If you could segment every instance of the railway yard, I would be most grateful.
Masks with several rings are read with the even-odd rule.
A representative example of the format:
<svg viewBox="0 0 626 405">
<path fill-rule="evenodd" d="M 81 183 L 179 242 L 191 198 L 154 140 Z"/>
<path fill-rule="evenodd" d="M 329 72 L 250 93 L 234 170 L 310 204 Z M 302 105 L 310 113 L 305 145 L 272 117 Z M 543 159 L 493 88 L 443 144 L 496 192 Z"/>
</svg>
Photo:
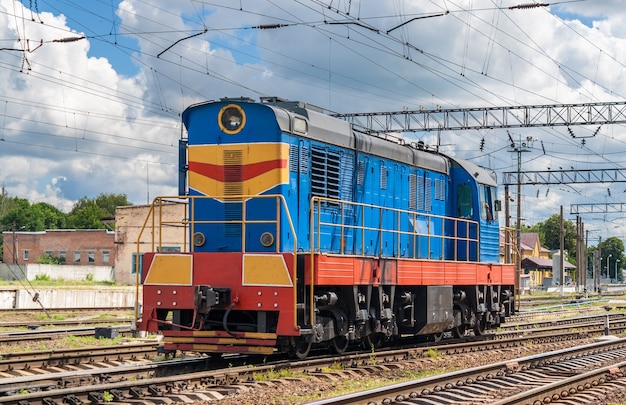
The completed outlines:
<svg viewBox="0 0 626 405">
<path fill-rule="evenodd" d="M 522 311 L 494 333 L 482 338 L 446 339 L 439 342 L 414 342 L 408 339 L 395 349 L 356 350 L 334 357 L 313 353 L 306 360 L 294 361 L 281 356 L 253 356 L 231 355 L 215 358 L 193 353 L 174 355 L 161 351 L 158 336 L 133 337 L 131 328 L 133 308 L 22 310 L 0 310 L 0 404 L 172 403 L 261 404 L 459 404 L 542 404 L 546 403 L 589 404 L 626 404 L 626 341 L 621 339 L 626 329 L 626 316 L 620 296 L 584 299 L 549 297 L 522 300 Z"/>
</svg>

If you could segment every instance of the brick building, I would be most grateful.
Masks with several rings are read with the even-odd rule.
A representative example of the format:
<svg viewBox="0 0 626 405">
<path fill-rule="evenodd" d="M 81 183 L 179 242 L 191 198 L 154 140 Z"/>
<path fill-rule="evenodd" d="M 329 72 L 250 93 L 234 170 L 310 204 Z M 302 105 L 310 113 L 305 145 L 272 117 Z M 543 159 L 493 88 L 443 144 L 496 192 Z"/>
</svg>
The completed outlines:
<svg viewBox="0 0 626 405">
<path fill-rule="evenodd" d="M 62 263 L 66 265 L 80 265 L 113 266 L 115 262 L 115 233 L 107 230 L 64 230 L 51 230 L 36 232 L 3 232 L 3 261 L 8 264 L 26 264 L 37 263 L 37 260 L 47 255 L 60 258 Z"/>
<path fill-rule="evenodd" d="M 183 224 L 186 213 L 187 205 L 183 203 L 166 203 L 157 208 L 157 216 L 170 224 L 161 229 L 151 230 L 152 218 L 146 222 L 151 207 L 147 205 L 121 206 L 116 208 L 115 223 L 115 232 L 104 230 L 51 230 L 40 232 L 3 232 L 3 260 L 5 264 L 35 264 L 37 260 L 47 254 L 54 257 L 60 257 L 66 265 L 109 266 L 112 272 L 112 279 L 119 285 L 133 285 L 136 281 L 135 265 L 137 261 L 141 264 L 143 253 L 157 249 L 152 243 L 161 242 L 161 251 L 185 251 L 185 246 L 188 242 L 188 228 Z M 139 248 L 139 255 L 137 255 L 138 239 L 140 239 Z"/>
<path fill-rule="evenodd" d="M 155 206 L 155 212 L 151 210 L 151 206 L 146 205 L 121 206 L 116 208 L 115 217 L 115 245 L 116 255 L 114 266 L 116 284 L 123 285 L 132 285 L 136 283 L 137 275 L 135 270 L 137 261 L 141 265 L 143 253 L 159 249 L 153 243 L 161 243 L 161 251 L 185 251 L 188 229 L 183 223 L 186 216 L 187 204 L 173 202 Z M 154 215 L 169 224 L 161 228 L 151 229 Z"/>
</svg>

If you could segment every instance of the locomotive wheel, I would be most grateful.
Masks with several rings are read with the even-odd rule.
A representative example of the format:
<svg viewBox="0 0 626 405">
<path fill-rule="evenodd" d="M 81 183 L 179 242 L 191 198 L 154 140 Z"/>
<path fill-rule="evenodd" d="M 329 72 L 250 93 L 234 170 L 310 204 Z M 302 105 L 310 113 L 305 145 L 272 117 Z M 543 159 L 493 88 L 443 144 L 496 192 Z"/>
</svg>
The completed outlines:
<svg viewBox="0 0 626 405">
<path fill-rule="evenodd" d="M 288 353 L 290 357 L 299 359 L 303 359 L 307 357 L 312 347 L 312 343 L 300 338 L 294 339 L 292 337 L 289 353 Z"/>
<path fill-rule="evenodd" d="M 340 354 L 344 353 L 348 346 L 349 342 L 349 340 L 344 336 L 336 336 L 329 343 L 331 351 L 336 354 Z"/>
<path fill-rule="evenodd" d="M 480 336 L 484 335 L 486 327 L 486 320 L 484 316 L 482 316 L 476 323 L 474 326 L 474 333 L 476 336 Z"/>
<path fill-rule="evenodd" d="M 453 335 L 455 338 L 459 338 L 464 337 L 464 336 L 466 332 L 466 325 L 462 324 L 464 325 L 459 325 L 453 328 L 452 331 Z"/>
<path fill-rule="evenodd" d="M 382 334 L 376 333 L 372 333 L 363 338 L 361 342 L 361 345 L 364 350 L 373 350 L 381 347 L 383 343 L 383 339 Z"/>
<path fill-rule="evenodd" d="M 441 341 L 442 340 L 444 336 L 444 332 L 439 332 L 441 333 L 436 333 L 432 335 L 433 342 L 437 343 Z"/>
</svg>

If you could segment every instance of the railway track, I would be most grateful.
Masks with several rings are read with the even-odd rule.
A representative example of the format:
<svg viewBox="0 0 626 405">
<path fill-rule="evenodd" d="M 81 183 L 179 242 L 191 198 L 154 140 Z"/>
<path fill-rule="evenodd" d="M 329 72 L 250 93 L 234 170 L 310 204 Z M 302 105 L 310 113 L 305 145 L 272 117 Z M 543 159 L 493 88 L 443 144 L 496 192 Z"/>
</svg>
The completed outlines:
<svg viewBox="0 0 626 405">
<path fill-rule="evenodd" d="M 466 404 L 487 403 L 497 405 L 527 404 L 538 405 L 547 404 L 567 398 L 572 403 L 588 403 L 590 393 L 603 385 L 605 390 L 612 389 L 620 389 L 625 386 L 626 358 L 626 341 L 618 340 L 601 342 L 517 359 L 407 382 L 394 385 L 309 403 L 309 405 L 323 405 L 360 404 L 376 405 L 381 404 Z"/>
<path fill-rule="evenodd" d="M 111 328 L 116 334 L 127 335 L 133 331 L 131 326 L 135 320 L 130 315 L 128 307 L 116 307 L 114 308 L 73 308 L 47 309 L 47 317 L 43 309 L 11 310 L 4 309 L 0 310 L 0 353 L 3 353 L 2 347 L 19 344 L 21 342 L 28 342 L 52 340 L 67 336 L 94 336 L 97 327 Z"/>
<path fill-rule="evenodd" d="M 556 342 L 584 338 L 594 335 L 600 335 L 606 332 L 606 324 L 603 317 L 577 318 L 569 322 L 565 320 L 559 320 L 553 323 L 547 321 L 541 324 L 525 324 L 517 328 L 505 329 L 497 333 L 480 338 L 469 336 L 464 339 L 448 340 L 442 345 L 432 346 L 432 343 L 423 343 L 419 346 L 426 350 L 433 347 L 443 353 L 450 354 L 467 352 L 519 346 L 531 342 Z M 91 365 L 97 362 L 107 362 L 112 359 L 118 361 L 134 357 L 139 358 L 155 357 L 160 348 L 156 339 L 140 345 L 136 343 L 112 347 L 92 347 L 73 349 L 61 349 L 20 352 L 0 353 L 0 377 L 8 377 L 13 375 L 32 374 L 34 369 L 41 373 L 70 365 L 74 367 L 81 367 L 85 364 Z M 40 340 L 45 337 L 58 338 L 60 334 L 83 335 L 93 336 L 94 328 L 65 330 L 44 332 L 40 331 L 17 332 L 16 336 L 0 336 L 0 342 L 6 339 Z M 615 333 L 626 329 L 626 318 L 624 314 L 614 314 L 609 329 Z M 413 343 L 407 343 L 407 347 L 413 346 Z"/>
<path fill-rule="evenodd" d="M 565 342 L 571 344 L 605 332 L 604 320 L 609 316 L 612 331 L 617 332 L 626 328 L 625 314 L 607 314 L 591 318 L 547 321 L 538 328 L 536 321 L 511 327 L 483 340 L 414 348 L 351 354 L 333 358 L 316 358 L 296 363 L 284 360 L 228 356 L 218 360 L 204 357 L 167 362 L 151 363 L 148 357 L 157 350 L 155 342 L 146 344 L 145 353 L 123 355 L 114 348 L 98 353 L 85 350 L 85 354 L 57 351 L 32 354 L 30 361 L 26 353 L 0 363 L 0 403 L 49 404 L 125 401 L 133 398 L 145 403 L 177 402 L 191 400 L 205 401 L 235 395 L 243 389 L 263 384 L 253 376 L 266 370 L 285 370 L 312 378 L 335 378 L 340 379 L 351 378 L 345 376 L 333 377 L 333 372 L 323 371 L 335 369 L 339 363 L 342 370 L 364 374 L 385 372 L 415 362 L 428 361 L 428 353 L 432 351 L 444 356 L 454 356 L 483 353 L 482 357 L 501 356 L 500 352 L 542 345 L 552 350 Z M 127 384 L 130 379 L 137 384 Z"/>
<path fill-rule="evenodd" d="M 324 371 L 339 368 L 348 372 L 369 373 L 379 373 L 383 370 L 406 366 L 412 363 L 428 362 L 431 351 L 443 356 L 475 355 L 479 353 L 497 353 L 515 348 L 528 348 L 538 344 L 552 347 L 568 342 L 574 342 L 585 338 L 584 334 L 569 331 L 561 334 L 548 333 L 542 336 L 536 334 L 508 339 L 490 339 L 416 348 L 407 348 L 368 353 L 359 353 L 330 358 L 326 356 L 298 362 L 275 358 L 268 362 L 243 356 L 230 356 L 209 361 L 206 357 L 155 363 L 143 362 L 131 365 L 121 365 L 114 348 L 110 351 L 99 354 L 99 360 L 95 359 L 96 354 L 87 352 L 82 358 L 79 352 L 73 357 L 69 357 L 69 353 L 55 353 L 60 363 L 50 367 L 54 360 L 46 360 L 45 356 L 35 359 L 21 372 L 16 371 L 16 366 L 12 365 L 12 377 L 0 379 L 0 384 L 7 389 L 0 393 L 0 403 L 41 404 L 86 403 L 114 392 L 115 401 L 122 401 L 129 398 L 139 398 L 146 403 L 159 403 L 164 395 L 176 401 L 182 397 L 203 400 L 232 394 L 249 385 L 259 384 L 253 375 L 271 370 L 289 370 L 289 374 L 304 375 L 313 378 L 333 378 L 333 372 Z M 23 356 L 11 364 L 19 364 L 26 361 Z M 102 367 L 101 362 L 107 362 L 109 367 Z M 137 384 L 127 385 L 129 379 Z M 191 374 L 172 376 L 183 372 Z"/>
<path fill-rule="evenodd" d="M 112 367 L 124 363 L 140 361 L 152 361 L 156 356 L 159 343 L 155 340 L 151 342 L 143 342 L 113 346 L 78 348 L 20 353 L 5 353 L 0 355 L 0 384 L 6 378 L 37 375 L 51 374 L 63 371 L 77 370 L 81 368 L 87 369 Z"/>
<path fill-rule="evenodd" d="M 48 326 L 48 327 L 63 326 L 92 325 L 102 324 L 109 325 L 123 324 L 124 323 L 129 324 L 135 319 L 127 317 L 121 318 L 117 317 L 115 318 L 100 318 L 80 319 L 60 320 L 48 319 L 33 321 L 0 322 L 0 328 L 4 329 L 7 328 L 25 328 L 29 330 L 33 330 Z"/>
<path fill-rule="evenodd" d="M 148 404 L 214 400 L 245 391 L 251 387 L 265 384 L 255 376 L 265 373 L 275 373 L 280 370 L 287 370 L 292 375 L 321 380 L 345 378 L 353 373 L 364 375 L 379 373 L 429 361 L 428 351 L 424 349 L 404 349 L 373 353 L 360 353 L 332 358 L 324 357 L 295 362 L 283 359 L 266 362 L 260 360 L 252 365 L 243 358 L 226 357 L 216 362 L 205 357 L 129 365 L 122 365 L 105 368 L 93 368 L 0 379 L 5 390 L 0 393 L 0 404 L 49 404 L 104 402 L 124 402 L 132 399 Z M 480 351 L 499 350 L 511 344 L 510 342 L 492 341 L 478 345 L 470 343 L 441 347 L 441 351 L 456 355 Z"/>
<path fill-rule="evenodd" d="M 94 336 L 96 332 L 96 327 L 85 327 L 39 330 L 29 330 L 6 332 L 0 332 L 0 344 L 4 345 L 13 344 L 18 344 L 21 342 L 28 342 L 52 340 L 67 336 Z M 110 327 L 110 328 L 123 335 L 130 335 L 133 331 L 130 325 L 118 325 Z"/>
</svg>

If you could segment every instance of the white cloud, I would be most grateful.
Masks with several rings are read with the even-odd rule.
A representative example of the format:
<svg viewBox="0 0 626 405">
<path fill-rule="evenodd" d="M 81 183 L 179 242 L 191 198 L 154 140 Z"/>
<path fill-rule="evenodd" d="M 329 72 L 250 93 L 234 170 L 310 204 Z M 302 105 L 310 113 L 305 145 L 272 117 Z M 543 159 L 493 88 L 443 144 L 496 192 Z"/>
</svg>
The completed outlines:
<svg viewBox="0 0 626 405">
<path fill-rule="evenodd" d="M 131 201 L 144 204 L 148 196 L 177 192 L 177 144 L 181 131 L 179 114 L 191 103 L 224 97 L 274 95 L 308 102 L 340 112 L 353 112 L 448 107 L 529 105 L 624 100 L 626 92 L 626 14 L 621 1 L 564 3 L 546 8 L 509 11 L 507 3 L 490 1 L 314 2 L 223 1 L 216 5 L 188 2 L 124 0 L 114 5 L 93 5 L 101 26 L 70 4 L 59 5 L 59 10 L 45 11 L 32 22 L 30 10 L 18 1 L 0 0 L 0 47 L 19 49 L 0 51 L 0 79 L 5 85 L 0 101 L 0 180 L 10 194 L 43 200 L 64 208 L 83 196 L 94 197 L 101 193 L 126 193 Z M 536 137 L 535 148 L 521 158 L 526 171 L 560 167 L 591 168 L 624 166 L 623 157 L 606 153 L 625 149 L 626 136 L 621 125 L 603 128 L 583 146 L 563 128 L 511 129 L 513 137 Z M 442 151 L 493 167 L 500 173 L 516 169 L 515 155 L 507 152 L 508 134 L 504 130 L 439 133 Z M 525 218 L 531 221 L 557 213 L 557 205 L 581 201 L 605 202 L 606 185 L 575 187 L 582 195 L 553 188 L 546 195 L 547 187 L 525 187 Z M 439 137 L 431 133 L 408 135 L 434 144 Z M 122 63 L 133 64 L 135 74 L 120 73 Z M 88 38 L 73 42 L 52 42 L 83 35 Z M 583 136 L 596 128 L 575 128 Z M 477 148 L 482 137 L 487 141 L 483 153 Z M 282 23 L 281 28 L 251 28 Z"/>
</svg>

